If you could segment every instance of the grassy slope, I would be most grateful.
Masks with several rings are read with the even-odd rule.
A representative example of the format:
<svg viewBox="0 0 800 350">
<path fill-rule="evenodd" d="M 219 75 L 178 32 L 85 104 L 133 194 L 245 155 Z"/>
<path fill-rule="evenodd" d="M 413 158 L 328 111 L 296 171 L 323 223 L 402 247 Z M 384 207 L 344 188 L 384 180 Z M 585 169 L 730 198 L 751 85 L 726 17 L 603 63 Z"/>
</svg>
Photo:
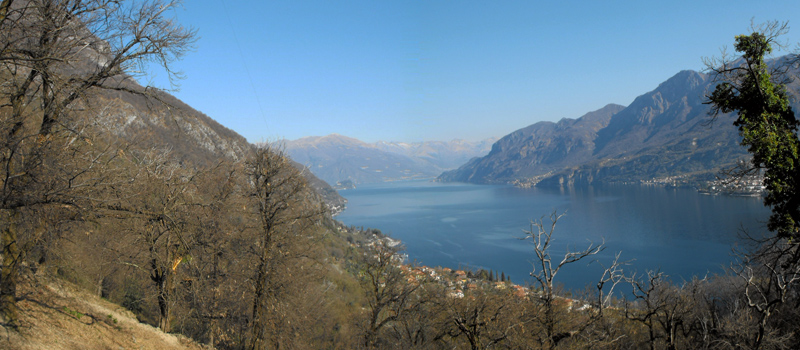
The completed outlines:
<svg viewBox="0 0 800 350">
<path fill-rule="evenodd" d="M 180 335 L 166 334 L 151 326 L 139 322 L 131 312 L 120 306 L 105 300 L 63 280 L 39 276 L 29 276 L 23 279 L 18 293 L 21 316 L 20 328 L 18 333 L 11 331 L 0 325 L 0 349 L 40 350 L 45 349 L 207 349 Z"/>
</svg>

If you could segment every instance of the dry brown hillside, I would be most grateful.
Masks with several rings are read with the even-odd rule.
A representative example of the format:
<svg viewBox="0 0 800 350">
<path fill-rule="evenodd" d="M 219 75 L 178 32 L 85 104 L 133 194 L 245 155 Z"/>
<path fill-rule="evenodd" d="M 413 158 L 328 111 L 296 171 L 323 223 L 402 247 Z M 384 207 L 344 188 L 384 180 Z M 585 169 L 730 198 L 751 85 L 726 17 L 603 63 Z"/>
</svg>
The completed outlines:
<svg viewBox="0 0 800 350">
<path fill-rule="evenodd" d="M 131 312 L 120 306 L 98 297 L 64 280 L 40 276 L 26 276 L 21 283 L 19 292 L 21 315 L 19 332 L 13 332 L 0 325 L 0 349 L 18 350 L 96 349 L 211 349 L 200 345 L 183 336 L 164 333 L 153 327 L 139 322 Z"/>
</svg>

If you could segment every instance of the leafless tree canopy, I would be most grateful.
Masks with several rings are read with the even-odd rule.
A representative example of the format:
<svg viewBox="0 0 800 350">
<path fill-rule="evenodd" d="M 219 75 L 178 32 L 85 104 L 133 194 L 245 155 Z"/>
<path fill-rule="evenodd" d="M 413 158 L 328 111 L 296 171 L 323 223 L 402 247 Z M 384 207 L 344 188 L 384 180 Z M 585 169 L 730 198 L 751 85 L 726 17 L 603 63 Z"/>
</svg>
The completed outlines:
<svg viewBox="0 0 800 350">
<path fill-rule="evenodd" d="M 86 208 L 92 200 L 87 189 L 98 190 L 112 182 L 104 172 L 110 170 L 109 164 L 117 156 L 110 147 L 95 147 L 110 144 L 97 139 L 100 135 L 94 133 L 92 118 L 78 113 L 92 108 L 91 94 L 98 89 L 115 89 L 140 94 L 148 94 L 131 80 L 132 76 L 149 68 L 150 63 L 161 65 L 172 76 L 170 64 L 190 49 L 195 33 L 172 22 L 165 14 L 178 3 L 160 1 L 130 2 L 104 1 L 4 0 L 0 5 L 0 123 L 3 131 L 0 135 L 0 209 L 4 218 L 3 243 L 2 287 L 0 291 L 0 313 L 13 324 L 16 317 L 14 296 L 20 259 L 18 243 L 19 218 L 27 211 L 37 211 L 48 205 L 58 205 L 76 209 Z"/>
</svg>

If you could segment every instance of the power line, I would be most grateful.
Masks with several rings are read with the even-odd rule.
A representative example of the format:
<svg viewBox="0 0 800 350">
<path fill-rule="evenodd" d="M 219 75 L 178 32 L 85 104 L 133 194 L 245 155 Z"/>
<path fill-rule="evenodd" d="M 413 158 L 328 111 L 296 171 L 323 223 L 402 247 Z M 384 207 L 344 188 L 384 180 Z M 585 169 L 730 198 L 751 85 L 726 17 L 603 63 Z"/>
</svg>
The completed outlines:
<svg viewBox="0 0 800 350">
<path fill-rule="evenodd" d="M 266 118 L 259 96 L 258 92 L 255 87 L 249 68 L 244 57 L 243 51 L 239 42 L 234 25 L 229 14 L 224 0 L 220 0 L 224 12 L 230 28 L 233 35 L 234 41 L 237 47 L 242 64 L 246 72 L 247 77 L 259 108 L 260 113 L 263 121 L 267 130 L 269 129 L 269 125 L 267 122 Z"/>
</svg>

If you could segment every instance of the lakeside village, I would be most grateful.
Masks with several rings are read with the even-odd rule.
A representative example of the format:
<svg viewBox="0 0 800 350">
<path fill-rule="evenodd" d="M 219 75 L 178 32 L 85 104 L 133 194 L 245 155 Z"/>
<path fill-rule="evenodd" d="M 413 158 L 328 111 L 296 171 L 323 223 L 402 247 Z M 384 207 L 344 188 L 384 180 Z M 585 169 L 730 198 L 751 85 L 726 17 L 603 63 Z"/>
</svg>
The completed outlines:
<svg viewBox="0 0 800 350">
<path fill-rule="evenodd" d="M 714 195 L 749 196 L 757 197 L 765 195 L 764 177 L 763 174 L 747 175 L 739 177 L 719 178 L 709 181 L 698 181 L 697 177 L 686 174 L 685 175 L 669 176 L 636 181 L 631 181 L 613 182 L 619 184 L 636 184 L 648 186 L 661 186 L 665 188 L 689 188 L 697 190 L 700 194 Z M 536 186 L 542 179 L 552 175 L 550 172 L 546 174 L 526 179 L 517 179 L 510 183 L 514 186 L 521 188 L 531 188 Z"/>
<path fill-rule="evenodd" d="M 417 285 L 424 282 L 436 282 L 448 289 L 448 296 L 452 298 L 465 298 L 465 291 L 494 289 L 501 290 L 510 289 L 512 294 L 520 298 L 526 298 L 540 293 L 531 286 L 524 286 L 512 283 L 510 277 L 501 272 L 501 277 L 494 272 L 481 269 L 474 271 L 467 269 L 453 269 L 445 267 L 431 267 L 420 265 L 407 264 L 408 255 L 395 251 L 392 257 L 392 262 L 402 273 L 410 285 Z M 373 249 L 379 246 L 387 246 L 394 249 L 401 245 L 401 241 L 387 236 L 377 229 L 365 229 L 352 226 L 348 227 L 337 221 L 338 225 L 337 230 L 341 233 L 346 234 L 351 247 L 371 248 Z M 561 296 L 554 297 L 566 303 L 569 310 L 581 311 L 592 307 L 589 302 L 569 298 Z"/>
<path fill-rule="evenodd" d="M 648 180 L 642 180 L 640 184 L 647 185 L 654 185 L 663 186 L 669 188 L 689 187 L 694 188 L 701 194 L 713 195 L 752 196 L 754 197 L 763 196 L 765 192 L 764 179 L 764 175 L 749 175 L 738 178 L 732 178 L 718 179 L 711 181 L 707 181 L 699 184 L 687 178 L 689 176 L 674 176 L 659 178 L 655 178 Z"/>
<path fill-rule="evenodd" d="M 741 177 L 734 177 L 709 181 L 699 181 L 694 175 L 688 175 L 669 176 L 636 181 L 617 181 L 612 183 L 621 184 L 636 184 L 648 186 L 661 186 L 665 188 L 689 188 L 697 190 L 700 194 L 713 195 L 754 196 L 754 197 L 763 196 L 765 192 L 765 186 L 763 186 L 764 176 L 760 174 L 756 175 L 749 175 Z M 516 187 L 523 188 L 530 188 L 534 187 L 543 179 L 553 175 L 550 173 L 538 176 L 524 179 L 513 180 L 510 184 Z"/>
</svg>

